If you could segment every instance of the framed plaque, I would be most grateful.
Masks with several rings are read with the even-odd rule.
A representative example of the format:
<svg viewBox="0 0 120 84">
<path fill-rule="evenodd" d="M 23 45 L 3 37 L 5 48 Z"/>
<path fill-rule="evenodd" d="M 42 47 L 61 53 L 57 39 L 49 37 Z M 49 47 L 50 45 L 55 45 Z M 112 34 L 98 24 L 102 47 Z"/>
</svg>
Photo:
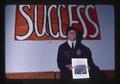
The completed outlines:
<svg viewBox="0 0 120 84">
<path fill-rule="evenodd" d="M 72 64 L 73 68 L 72 69 L 72 73 L 73 79 L 80 79 L 89 78 L 88 64 L 87 58 L 72 58 Z"/>
</svg>

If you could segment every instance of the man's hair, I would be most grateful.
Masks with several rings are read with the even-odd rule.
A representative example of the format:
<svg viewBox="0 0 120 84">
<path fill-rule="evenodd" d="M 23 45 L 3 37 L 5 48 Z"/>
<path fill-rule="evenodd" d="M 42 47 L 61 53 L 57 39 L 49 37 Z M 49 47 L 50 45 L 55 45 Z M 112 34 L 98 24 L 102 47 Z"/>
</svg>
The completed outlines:
<svg viewBox="0 0 120 84">
<path fill-rule="evenodd" d="M 68 33 L 70 30 L 74 30 L 76 33 L 76 38 L 77 40 L 81 40 L 83 37 L 83 32 L 79 29 L 74 26 L 68 26 L 66 30 L 66 35 L 68 35 Z"/>
<path fill-rule="evenodd" d="M 76 33 L 76 31 L 75 27 L 71 26 L 68 26 L 65 33 L 66 33 L 67 36 L 69 34 L 67 33 L 71 30 L 74 30 Z"/>
</svg>

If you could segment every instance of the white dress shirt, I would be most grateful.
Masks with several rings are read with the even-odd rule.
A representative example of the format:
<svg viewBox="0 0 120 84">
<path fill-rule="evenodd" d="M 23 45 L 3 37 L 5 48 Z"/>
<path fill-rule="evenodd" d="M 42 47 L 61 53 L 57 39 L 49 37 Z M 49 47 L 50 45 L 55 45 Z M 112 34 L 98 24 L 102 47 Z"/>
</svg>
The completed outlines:
<svg viewBox="0 0 120 84">
<path fill-rule="evenodd" d="M 70 47 L 72 48 L 72 42 L 73 44 L 75 49 L 76 39 L 75 41 L 71 41 L 69 40 L 67 41 Z"/>
</svg>

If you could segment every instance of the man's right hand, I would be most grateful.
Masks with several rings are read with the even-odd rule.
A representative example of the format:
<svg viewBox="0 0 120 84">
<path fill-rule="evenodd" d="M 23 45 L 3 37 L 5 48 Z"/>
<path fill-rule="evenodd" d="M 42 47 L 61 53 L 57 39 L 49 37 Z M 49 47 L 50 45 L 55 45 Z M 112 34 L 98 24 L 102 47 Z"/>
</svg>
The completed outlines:
<svg viewBox="0 0 120 84">
<path fill-rule="evenodd" d="M 72 67 L 73 68 L 71 64 L 68 64 L 64 66 L 69 69 L 71 71 L 72 71 Z"/>
</svg>

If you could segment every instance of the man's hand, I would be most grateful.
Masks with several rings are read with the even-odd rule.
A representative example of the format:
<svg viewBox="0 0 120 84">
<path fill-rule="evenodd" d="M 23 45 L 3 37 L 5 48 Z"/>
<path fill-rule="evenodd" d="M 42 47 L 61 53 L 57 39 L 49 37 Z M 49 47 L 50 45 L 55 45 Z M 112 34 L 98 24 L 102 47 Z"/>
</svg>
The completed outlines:
<svg viewBox="0 0 120 84">
<path fill-rule="evenodd" d="M 71 64 L 68 64 L 64 66 L 66 67 L 71 71 L 72 71 L 72 67 L 73 68 Z"/>
<path fill-rule="evenodd" d="M 90 70 L 90 66 L 88 64 L 88 70 Z"/>
</svg>

